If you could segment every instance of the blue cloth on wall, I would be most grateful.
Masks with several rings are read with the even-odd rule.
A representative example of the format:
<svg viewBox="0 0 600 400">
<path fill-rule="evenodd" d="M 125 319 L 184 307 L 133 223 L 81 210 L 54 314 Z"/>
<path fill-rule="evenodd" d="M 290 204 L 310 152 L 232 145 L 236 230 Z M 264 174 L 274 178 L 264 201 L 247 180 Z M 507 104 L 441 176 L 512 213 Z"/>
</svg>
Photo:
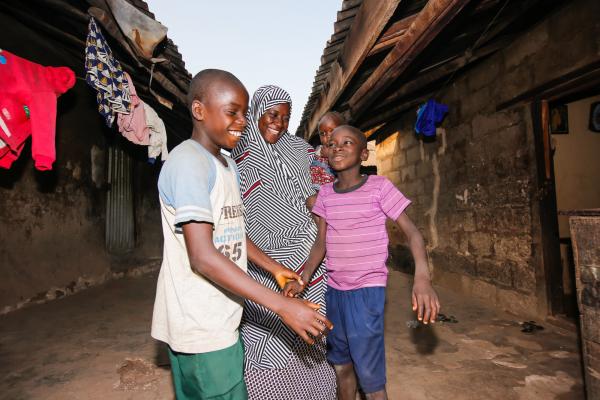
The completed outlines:
<svg viewBox="0 0 600 400">
<path fill-rule="evenodd" d="M 448 111 L 448 106 L 435 102 L 432 98 L 424 104 L 420 106 L 417 112 L 417 119 L 415 125 L 415 130 L 418 134 L 422 134 L 425 136 L 435 136 L 436 132 L 436 125 L 441 122 Z"/>
</svg>

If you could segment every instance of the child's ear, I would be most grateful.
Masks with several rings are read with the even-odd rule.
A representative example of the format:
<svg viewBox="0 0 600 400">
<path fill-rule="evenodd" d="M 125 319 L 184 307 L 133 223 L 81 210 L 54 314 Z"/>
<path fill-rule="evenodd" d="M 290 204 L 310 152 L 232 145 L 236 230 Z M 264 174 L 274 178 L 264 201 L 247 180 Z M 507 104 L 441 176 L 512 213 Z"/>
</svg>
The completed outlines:
<svg viewBox="0 0 600 400">
<path fill-rule="evenodd" d="M 191 108 L 193 118 L 199 121 L 204 121 L 205 107 L 204 105 L 200 100 L 196 99 L 192 101 Z"/>
<path fill-rule="evenodd" d="M 366 161 L 368 159 L 369 153 L 368 149 L 366 148 L 362 150 L 361 155 L 361 159 L 362 161 Z"/>
</svg>

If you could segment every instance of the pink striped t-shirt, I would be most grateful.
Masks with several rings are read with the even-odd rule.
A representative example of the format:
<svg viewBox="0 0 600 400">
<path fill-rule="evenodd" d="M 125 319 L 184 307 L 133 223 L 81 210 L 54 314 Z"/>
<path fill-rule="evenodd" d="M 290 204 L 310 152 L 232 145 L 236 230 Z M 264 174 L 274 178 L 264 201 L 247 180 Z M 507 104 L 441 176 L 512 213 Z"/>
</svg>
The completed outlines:
<svg viewBox="0 0 600 400">
<path fill-rule="evenodd" d="M 336 191 L 331 183 L 322 186 L 312 210 L 316 215 L 325 218 L 327 224 L 326 239 L 326 249 L 328 280 L 328 285 L 339 290 L 349 290 L 366 287 L 386 286 L 388 271 L 386 265 L 388 254 L 388 237 L 385 223 L 388 217 L 395 221 L 411 203 L 386 177 L 370 175 L 357 186 L 344 191 Z"/>
</svg>

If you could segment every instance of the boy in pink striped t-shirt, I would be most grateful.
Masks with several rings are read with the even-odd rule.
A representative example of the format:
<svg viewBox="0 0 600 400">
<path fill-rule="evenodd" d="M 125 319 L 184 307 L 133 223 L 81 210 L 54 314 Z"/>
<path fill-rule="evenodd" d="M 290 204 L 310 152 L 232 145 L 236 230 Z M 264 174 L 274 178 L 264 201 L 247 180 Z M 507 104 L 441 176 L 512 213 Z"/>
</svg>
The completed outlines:
<svg viewBox="0 0 600 400">
<path fill-rule="evenodd" d="M 404 212 L 411 202 L 385 177 L 360 175 L 359 169 L 362 161 L 368 158 L 365 134 L 353 127 L 344 124 L 334 129 L 329 142 L 329 163 L 337 173 L 337 181 L 322 186 L 312 210 L 318 217 L 318 234 L 302 273 L 302 282 L 309 282 L 313 272 L 327 253 L 328 290 L 326 295 L 327 317 L 335 325 L 327 340 L 327 358 L 334 365 L 337 375 L 339 399 L 356 399 L 357 380 L 368 399 L 387 399 L 383 330 L 383 318 L 387 277 L 388 238 L 385 224 L 387 218 L 393 219 L 406 235 L 415 263 L 415 276 L 412 294 L 412 305 L 422 323 L 434 322 L 440 306 L 437 296 L 431 285 L 422 235 Z M 290 282 L 283 291 L 286 295 L 295 296 L 305 288 L 296 282 Z"/>
</svg>

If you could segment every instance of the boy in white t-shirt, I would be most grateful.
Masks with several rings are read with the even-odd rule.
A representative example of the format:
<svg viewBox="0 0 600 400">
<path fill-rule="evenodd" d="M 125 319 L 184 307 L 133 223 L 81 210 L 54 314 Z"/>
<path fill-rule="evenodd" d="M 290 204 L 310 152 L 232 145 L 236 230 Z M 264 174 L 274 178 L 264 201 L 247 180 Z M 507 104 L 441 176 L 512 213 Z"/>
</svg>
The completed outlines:
<svg viewBox="0 0 600 400">
<path fill-rule="evenodd" d="M 158 279 L 152 326 L 152 337 L 168 344 L 175 389 L 177 399 L 247 399 L 243 375 L 243 351 L 238 335 L 244 297 L 275 311 L 287 325 L 308 342 L 325 333 L 333 327 L 327 319 L 316 311 L 318 306 L 282 296 L 257 283 L 245 273 L 248 258 L 272 274 L 282 287 L 288 279 L 300 280 L 299 276 L 267 256 L 246 238 L 242 204 L 235 161 L 221 154 L 221 149 L 232 149 L 239 140 L 246 125 L 248 93 L 240 81 L 233 75 L 225 71 L 211 69 L 201 71 L 192 80 L 188 97 L 193 123 L 192 137 L 175 148 L 162 168 L 158 183 L 160 197 L 164 243 L 163 261 Z"/>
</svg>

